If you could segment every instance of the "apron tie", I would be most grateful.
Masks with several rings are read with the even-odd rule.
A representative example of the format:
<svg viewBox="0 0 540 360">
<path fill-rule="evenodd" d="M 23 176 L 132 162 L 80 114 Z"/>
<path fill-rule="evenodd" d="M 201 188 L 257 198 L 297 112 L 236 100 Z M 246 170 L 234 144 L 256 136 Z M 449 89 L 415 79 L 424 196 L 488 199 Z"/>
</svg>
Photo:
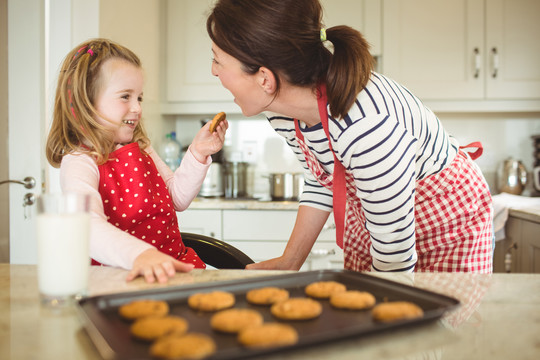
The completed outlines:
<svg viewBox="0 0 540 360">
<path fill-rule="evenodd" d="M 474 148 L 476 148 L 476 151 L 472 152 L 467 152 L 472 160 L 476 160 L 477 159 L 482 155 L 483 151 L 483 147 L 481 143 L 481 142 L 476 141 L 464 146 L 460 146 L 459 149 Z"/>
</svg>

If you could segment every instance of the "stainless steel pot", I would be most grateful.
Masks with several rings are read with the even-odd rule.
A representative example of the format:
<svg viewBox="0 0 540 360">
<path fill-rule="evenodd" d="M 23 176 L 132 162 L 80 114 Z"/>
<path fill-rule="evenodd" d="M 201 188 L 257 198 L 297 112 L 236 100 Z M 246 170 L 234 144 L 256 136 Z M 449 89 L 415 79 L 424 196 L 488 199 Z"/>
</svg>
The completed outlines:
<svg viewBox="0 0 540 360">
<path fill-rule="evenodd" d="M 277 201 L 298 200 L 302 192 L 304 183 L 304 178 L 302 173 L 272 173 L 268 176 L 270 183 L 270 195 L 273 200 Z"/>
<path fill-rule="evenodd" d="M 224 195 L 224 190 L 223 173 L 222 164 L 215 162 L 210 164 L 209 169 L 199 192 L 199 196 L 206 197 L 220 197 Z"/>
<path fill-rule="evenodd" d="M 241 198 L 247 196 L 247 181 L 248 163 L 244 162 L 225 162 L 225 197 L 230 198 Z"/>
</svg>

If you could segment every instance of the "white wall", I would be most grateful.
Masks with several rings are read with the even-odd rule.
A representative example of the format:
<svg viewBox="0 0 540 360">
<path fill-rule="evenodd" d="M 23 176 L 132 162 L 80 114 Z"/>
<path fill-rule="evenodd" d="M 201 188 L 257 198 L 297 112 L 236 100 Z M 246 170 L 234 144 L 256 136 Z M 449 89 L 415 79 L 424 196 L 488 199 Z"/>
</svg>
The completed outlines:
<svg viewBox="0 0 540 360">
<path fill-rule="evenodd" d="M 515 114 L 438 114 L 445 128 L 464 145 L 474 141 L 481 141 L 484 147 L 484 153 L 477 161 L 490 185 L 493 193 L 497 193 L 496 186 L 496 174 L 497 168 L 508 156 L 522 161 L 530 174 L 534 165 L 533 152 L 533 141 L 531 136 L 540 134 L 540 114 Z M 528 195 L 532 190 L 532 176 L 529 176 L 530 180 L 523 195 Z"/>
</svg>

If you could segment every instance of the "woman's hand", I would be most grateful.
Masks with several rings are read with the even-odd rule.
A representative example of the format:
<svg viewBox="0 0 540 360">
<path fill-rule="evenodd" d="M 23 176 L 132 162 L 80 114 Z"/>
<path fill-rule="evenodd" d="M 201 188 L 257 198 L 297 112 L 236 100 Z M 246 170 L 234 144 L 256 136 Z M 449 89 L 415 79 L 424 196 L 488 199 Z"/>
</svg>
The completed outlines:
<svg viewBox="0 0 540 360">
<path fill-rule="evenodd" d="M 282 256 L 264 261 L 258 263 L 248 264 L 246 267 L 247 270 L 299 270 L 302 264 L 295 264 L 291 261 L 287 260 L 287 258 L 282 255 Z"/>
<path fill-rule="evenodd" d="M 126 281 L 131 281 L 139 276 L 143 276 L 147 283 L 154 283 L 156 280 L 160 283 L 167 283 L 169 278 L 173 277 L 178 272 L 190 272 L 194 267 L 194 265 L 181 262 L 167 255 L 160 252 L 156 249 L 148 249 L 140 254 L 135 260 L 132 269 L 126 278 Z"/>
<path fill-rule="evenodd" d="M 198 132 L 195 136 L 190 146 L 190 150 L 194 156 L 199 162 L 204 163 L 206 162 L 208 156 L 216 153 L 222 149 L 224 143 L 226 131 L 228 127 L 228 122 L 225 118 L 217 127 L 213 133 L 210 132 L 210 122 L 206 123 Z"/>
</svg>

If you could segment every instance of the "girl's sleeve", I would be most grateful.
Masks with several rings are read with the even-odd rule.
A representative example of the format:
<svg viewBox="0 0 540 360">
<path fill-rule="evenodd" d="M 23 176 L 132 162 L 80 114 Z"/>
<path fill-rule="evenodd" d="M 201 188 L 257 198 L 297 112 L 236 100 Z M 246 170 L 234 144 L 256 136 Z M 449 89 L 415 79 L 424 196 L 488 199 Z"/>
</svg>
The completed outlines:
<svg viewBox="0 0 540 360">
<path fill-rule="evenodd" d="M 176 210 L 181 211 L 186 210 L 199 192 L 210 165 L 212 162 L 210 155 L 205 163 L 201 163 L 194 157 L 189 147 L 186 152 L 178 169 L 173 173 L 169 167 L 165 164 L 151 146 L 145 150 L 152 158 L 160 174 L 164 180 L 171 195 Z"/>
<path fill-rule="evenodd" d="M 90 208 L 91 216 L 90 239 L 90 256 L 95 260 L 105 265 L 120 267 L 126 269 L 131 269 L 134 261 L 141 253 L 153 247 L 153 246 L 119 229 L 108 222 L 104 210 L 101 196 L 98 189 L 99 185 L 99 171 L 95 162 L 90 156 L 81 154 L 75 155 L 65 155 L 62 161 L 60 169 L 60 178 L 61 188 L 63 192 L 85 193 L 90 195 Z"/>
</svg>

